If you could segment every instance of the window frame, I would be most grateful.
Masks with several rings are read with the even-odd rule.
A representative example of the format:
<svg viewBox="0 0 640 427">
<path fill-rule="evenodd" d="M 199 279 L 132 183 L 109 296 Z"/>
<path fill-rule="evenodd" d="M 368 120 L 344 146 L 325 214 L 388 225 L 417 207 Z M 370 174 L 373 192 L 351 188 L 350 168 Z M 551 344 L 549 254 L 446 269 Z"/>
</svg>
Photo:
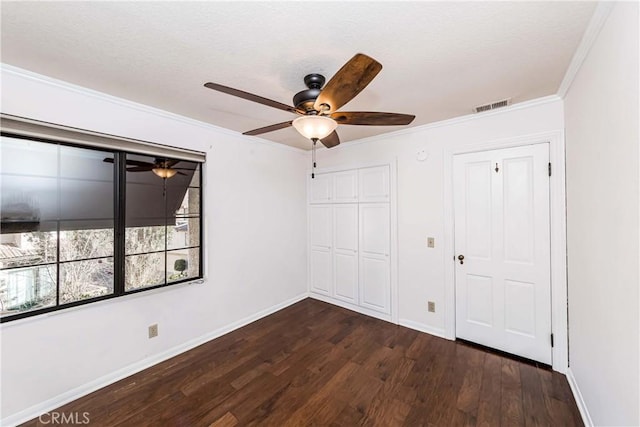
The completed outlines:
<svg viewBox="0 0 640 427">
<path fill-rule="evenodd" d="M 55 305 L 17 313 L 0 317 L 0 324 L 90 304 L 102 301 L 120 298 L 141 293 L 188 283 L 202 283 L 204 279 L 204 224 L 203 220 L 204 200 L 203 182 L 204 174 L 204 163 L 192 160 L 185 160 L 199 164 L 199 207 L 197 217 L 199 221 L 199 229 L 198 236 L 199 240 L 198 251 L 199 261 L 197 277 L 191 277 L 169 282 L 166 277 L 164 283 L 156 285 L 132 289 L 127 291 L 125 287 L 126 205 L 126 154 L 157 156 L 155 153 L 147 154 L 137 151 L 129 151 L 122 149 L 111 149 L 95 146 L 35 136 L 23 135 L 1 129 L 0 136 L 5 137 L 84 149 L 112 153 L 114 157 L 113 171 L 114 175 L 113 186 L 114 216 L 113 220 L 114 242 L 113 261 L 114 265 L 113 278 L 113 293 L 66 303 L 60 303 L 60 266 L 61 262 L 59 258 L 60 230 L 60 220 L 56 220 L 57 248 L 58 255 L 55 262 L 14 267 L 2 270 L 10 270 L 16 268 L 56 266 L 56 290 Z M 167 253 L 171 250 L 167 248 L 165 235 L 165 251 L 158 251 L 165 254 L 165 272 Z M 195 249 L 195 246 L 190 246 L 186 249 Z M 189 191 L 190 184 L 185 191 Z"/>
</svg>

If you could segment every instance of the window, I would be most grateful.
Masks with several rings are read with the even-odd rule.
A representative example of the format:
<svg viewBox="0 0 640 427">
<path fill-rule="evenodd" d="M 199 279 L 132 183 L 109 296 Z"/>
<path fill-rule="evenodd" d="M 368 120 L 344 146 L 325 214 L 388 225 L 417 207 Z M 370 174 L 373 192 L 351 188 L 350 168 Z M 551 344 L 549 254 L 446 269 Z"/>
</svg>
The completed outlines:
<svg viewBox="0 0 640 427">
<path fill-rule="evenodd" d="M 2 134 L 0 142 L 0 313 L 2 322 L 82 304 L 202 278 L 201 211 L 201 166 L 200 162 L 91 147 L 72 146 L 58 141 L 38 140 Z"/>
<path fill-rule="evenodd" d="M 125 216 L 126 233 L 125 238 L 125 290 L 129 291 L 171 283 L 200 277 L 200 175 L 197 163 L 181 161 L 171 167 L 177 173 L 169 179 L 159 179 L 154 173 L 140 173 L 135 166 L 127 168 Z M 158 159 L 146 156 L 126 154 L 126 162 L 130 165 L 156 163 Z M 146 200 L 143 205 L 139 200 Z"/>
</svg>

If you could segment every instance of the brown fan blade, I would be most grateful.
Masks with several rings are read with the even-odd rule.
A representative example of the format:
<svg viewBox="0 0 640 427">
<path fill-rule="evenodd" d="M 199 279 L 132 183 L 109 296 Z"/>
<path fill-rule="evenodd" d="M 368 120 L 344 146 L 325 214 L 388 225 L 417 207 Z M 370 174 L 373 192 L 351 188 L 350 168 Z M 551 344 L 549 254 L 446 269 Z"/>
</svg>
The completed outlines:
<svg viewBox="0 0 640 427">
<path fill-rule="evenodd" d="M 237 89 L 210 82 L 204 84 L 205 87 L 247 100 L 255 102 L 278 109 L 298 114 L 299 113 L 294 107 L 275 101 L 253 94 Z"/>
<path fill-rule="evenodd" d="M 335 130 L 329 135 L 321 140 L 322 144 L 327 148 L 331 148 L 336 146 L 340 144 L 340 140 L 338 135 L 336 131 Z"/>
<path fill-rule="evenodd" d="M 289 127 L 292 125 L 292 121 L 287 121 L 289 122 L 284 122 L 264 127 L 248 131 L 243 133 L 245 135 L 249 135 L 253 136 L 273 131 Z"/>
<path fill-rule="evenodd" d="M 125 169 L 128 171 L 126 172 L 136 172 L 151 171 L 155 166 L 156 165 L 153 165 L 149 166 L 137 166 Z"/>
<path fill-rule="evenodd" d="M 139 161 L 131 159 L 127 159 L 126 161 L 127 165 L 142 166 L 140 167 L 148 166 L 153 167 L 156 165 L 155 164 L 148 162 Z M 109 163 L 114 163 L 114 159 L 112 158 L 106 158 L 102 161 Z"/>
<path fill-rule="evenodd" d="M 335 112 L 329 116 L 340 124 L 351 125 L 370 125 L 379 126 L 402 125 L 409 125 L 415 118 L 415 116 L 406 114 L 381 112 Z"/>
<path fill-rule="evenodd" d="M 334 112 L 352 99 L 365 88 L 382 69 L 382 65 L 372 58 L 364 54 L 358 53 L 339 70 L 324 87 L 314 103 L 314 109 L 322 113 Z M 329 105 L 328 110 L 323 104 Z"/>
</svg>

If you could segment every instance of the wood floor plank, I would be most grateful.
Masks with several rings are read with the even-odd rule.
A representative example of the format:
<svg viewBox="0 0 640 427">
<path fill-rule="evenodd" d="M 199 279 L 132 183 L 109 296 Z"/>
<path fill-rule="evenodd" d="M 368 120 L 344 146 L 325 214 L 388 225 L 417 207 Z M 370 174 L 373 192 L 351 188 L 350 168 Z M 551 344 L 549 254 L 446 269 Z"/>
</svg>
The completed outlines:
<svg viewBox="0 0 640 427">
<path fill-rule="evenodd" d="M 429 421 L 435 425 L 449 425 L 453 416 L 457 414 L 457 402 L 464 380 L 464 375 L 468 371 L 471 360 L 478 351 L 472 348 L 463 345 L 456 347 L 453 363 L 449 364 L 444 375 L 437 388 L 437 398 L 434 410 L 430 412 Z"/>
<path fill-rule="evenodd" d="M 400 426 L 404 425 L 405 420 L 411 409 L 411 406 L 403 402 L 396 399 L 391 399 L 385 402 L 378 401 L 378 406 L 374 405 L 367 413 L 362 425 L 369 426 L 378 426 L 383 427 Z"/>
<path fill-rule="evenodd" d="M 565 378 L 561 374 L 547 370 L 541 370 L 539 371 L 545 401 L 545 405 L 551 419 L 552 425 L 566 425 L 570 423 L 573 418 L 581 420 L 578 408 L 571 396 L 571 392 Z"/>
<path fill-rule="evenodd" d="M 330 426 L 333 427 L 355 426 L 363 424 L 361 421 L 364 416 L 364 413 L 358 409 L 348 404 L 338 415 L 333 421 Z"/>
<path fill-rule="evenodd" d="M 522 386 L 523 404 L 523 413 L 526 426 L 530 427 L 535 426 L 548 426 L 552 425 L 551 418 L 546 406 L 540 377 L 540 369 L 528 364 L 523 364 L 520 367 Z"/>
<path fill-rule="evenodd" d="M 408 358 L 415 360 L 424 358 L 428 353 L 431 346 L 438 341 L 438 338 L 432 336 L 427 334 L 420 334 L 415 337 L 411 343 L 407 348 L 405 355 Z"/>
<path fill-rule="evenodd" d="M 319 301 L 307 299 L 63 406 L 55 411 L 66 413 L 88 412 L 91 426 L 201 426 L 205 427 L 242 426 L 395 426 L 448 425 L 509 426 L 542 425 L 582 426 L 580 415 L 564 376 L 506 356 L 479 349 L 464 343 L 449 341 L 375 319 Z M 45 425 L 36 418 L 23 425 L 30 426 Z"/>
<path fill-rule="evenodd" d="M 457 401 L 456 408 L 465 413 L 475 416 L 477 415 L 478 408 L 480 397 L 480 391 L 482 384 L 484 371 L 483 367 L 486 354 L 481 351 L 472 351 L 469 357 L 467 368 L 459 391 L 457 397 Z"/>
<path fill-rule="evenodd" d="M 329 425 L 333 420 L 347 405 L 345 403 L 334 398 L 333 394 L 337 388 L 344 386 L 346 382 L 359 367 L 357 363 L 349 361 L 323 386 L 313 394 L 303 406 L 291 414 L 287 422 L 293 425 L 303 425 L 311 421 L 318 425 Z"/>
<path fill-rule="evenodd" d="M 234 415 L 229 412 L 227 412 L 227 413 L 217 420 L 209 425 L 209 427 L 233 427 L 237 425 L 238 424 L 238 420 L 236 419 Z"/>
<path fill-rule="evenodd" d="M 423 357 L 418 356 L 412 369 L 403 384 L 408 387 L 414 390 L 416 396 L 411 406 L 411 410 L 407 416 L 404 424 L 408 426 L 421 425 L 428 425 L 433 412 L 437 410 L 440 398 L 440 386 L 448 366 L 454 361 L 455 347 L 450 345 L 445 339 L 433 339 L 430 346 L 425 351 Z"/>
<path fill-rule="evenodd" d="M 501 425 L 518 426 L 524 426 L 522 387 L 520 375 L 520 366 L 517 362 L 507 358 L 503 358 L 501 370 Z"/>
<path fill-rule="evenodd" d="M 501 394 L 502 396 L 501 383 L 501 366 L 502 364 L 501 357 L 494 354 L 486 353 L 483 369 L 483 378 L 478 405 L 477 424 L 480 427 L 492 427 L 500 424 Z"/>
<path fill-rule="evenodd" d="M 253 425 L 280 426 L 286 424 L 292 413 L 306 404 L 311 398 L 311 396 L 324 386 L 344 365 L 344 360 L 340 359 L 335 359 L 326 364 L 322 371 L 316 372 L 307 369 L 303 370 L 295 376 L 287 388 L 282 390 L 277 396 L 272 396 L 269 401 L 259 407 L 252 413 L 246 415 L 245 419 L 246 425 Z"/>
</svg>

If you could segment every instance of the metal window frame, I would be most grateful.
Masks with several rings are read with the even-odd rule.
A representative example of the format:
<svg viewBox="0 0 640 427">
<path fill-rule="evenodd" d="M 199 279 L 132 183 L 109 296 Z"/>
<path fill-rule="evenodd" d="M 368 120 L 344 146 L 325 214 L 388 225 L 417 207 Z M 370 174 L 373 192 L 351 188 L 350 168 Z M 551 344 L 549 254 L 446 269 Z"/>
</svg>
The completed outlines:
<svg viewBox="0 0 640 427">
<path fill-rule="evenodd" d="M 145 152 L 140 150 L 128 151 L 90 144 L 84 144 L 75 140 L 61 140 L 40 135 L 33 135 L 17 133 L 5 129 L 6 117 L 2 114 L 2 123 L 3 127 L 0 136 L 28 140 L 39 142 L 80 148 L 89 150 L 113 152 L 114 156 L 114 250 L 114 271 L 113 280 L 114 290 L 112 294 L 104 295 L 61 304 L 60 297 L 60 265 L 59 252 L 55 262 L 45 264 L 56 266 L 56 290 L 55 305 L 17 313 L 0 317 L 0 323 L 4 323 L 89 304 L 162 288 L 170 287 L 190 282 L 202 282 L 204 270 L 203 266 L 204 258 L 204 236 L 203 211 L 204 207 L 203 182 L 203 159 L 196 160 L 179 155 L 179 159 L 199 163 L 199 210 L 198 215 L 190 215 L 189 218 L 198 218 L 200 224 L 199 231 L 199 245 L 188 249 L 199 248 L 199 267 L 197 277 L 191 277 L 168 283 L 166 276 L 163 284 L 129 290 L 125 290 L 125 262 L 126 226 L 125 222 L 126 208 L 126 153 L 158 156 L 157 152 Z M 166 259 L 168 251 L 165 234 L 165 250 L 160 252 L 165 252 L 165 272 L 166 270 Z M 22 268 L 37 267 L 44 264 L 23 265 Z M 57 241 L 60 237 L 59 222 L 57 219 Z M 172 157 L 163 153 L 161 157 Z M 60 250 L 58 241 L 57 252 Z M 73 261 L 83 261 L 83 259 Z"/>
</svg>

